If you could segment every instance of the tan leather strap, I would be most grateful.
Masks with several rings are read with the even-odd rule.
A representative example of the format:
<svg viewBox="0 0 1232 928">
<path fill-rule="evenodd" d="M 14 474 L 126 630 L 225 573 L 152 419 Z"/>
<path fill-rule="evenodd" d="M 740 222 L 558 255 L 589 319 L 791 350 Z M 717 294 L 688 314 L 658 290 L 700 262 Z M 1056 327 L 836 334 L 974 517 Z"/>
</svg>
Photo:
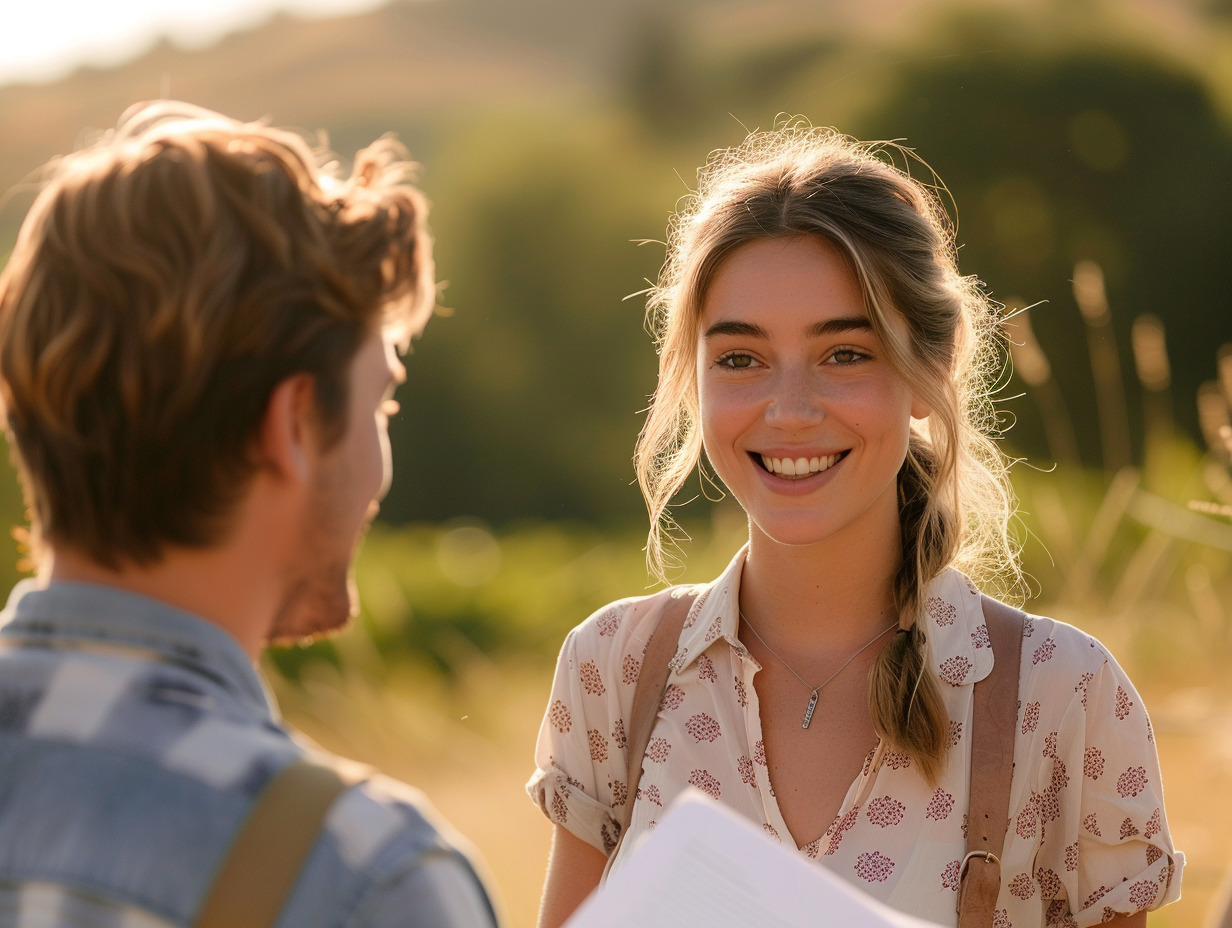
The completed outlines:
<svg viewBox="0 0 1232 928">
<path fill-rule="evenodd" d="M 216 875 L 195 922 L 195 928 L 273 928 L 320 831 L 327 812 L 341 792 L 367 776 L 368 770 L 355 765 L 346 771 L 304 759 L 292 763 L 276 774 L 259 796 Z"/>
<path fill-rule="evenodd" d="M 678 648 L 679 638 L 694 598 L 685 592 L 674 596 L 664 608 L 656 628 L 648 642 L 635 686 L 634 697 L 627 727 L 627 798 L 621 809 L 620 830 L 616 845 L 609 856 L 604 871 L 605 877 L 628 831 L 642 771 L 642 764 L 670 671 L 670 663 Z"/>
<path fill-rule="evenodd" d="M 1009 804 L 1018 703 L 1021 651 L 1025 614 L 984 595 L 981 602 L 995 662 L 991 673 L 973 686 L 973 719 L 971 735 L 970 798 L 967 832 L 967 852 L 961 864 L 957 928 L 990 928 L 1001 883 L 1000 860 L 1009 819 Z"/>
</svg>

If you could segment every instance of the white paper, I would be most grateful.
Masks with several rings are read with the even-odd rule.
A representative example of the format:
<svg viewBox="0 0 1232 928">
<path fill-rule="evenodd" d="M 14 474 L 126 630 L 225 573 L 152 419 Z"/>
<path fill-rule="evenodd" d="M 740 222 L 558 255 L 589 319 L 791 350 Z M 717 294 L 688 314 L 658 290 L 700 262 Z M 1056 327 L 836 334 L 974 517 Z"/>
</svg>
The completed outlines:
<svg viewBox="0 0 1232 928">
<path fill-rule="evenodd" d="M 579 908 L 564 928 L 680 928 L 696 924 L 712 928 L 747 928 L 751 925 L 787 928 L 821 928 L 834 925 L 855 928 L 937 928 L 931 923 L 893 910 L 830 873 L 771 840 L 742 817 L 693 789 L 679 797 L 655 828 L 642 839 L 608 881 Z"/>
</svg>

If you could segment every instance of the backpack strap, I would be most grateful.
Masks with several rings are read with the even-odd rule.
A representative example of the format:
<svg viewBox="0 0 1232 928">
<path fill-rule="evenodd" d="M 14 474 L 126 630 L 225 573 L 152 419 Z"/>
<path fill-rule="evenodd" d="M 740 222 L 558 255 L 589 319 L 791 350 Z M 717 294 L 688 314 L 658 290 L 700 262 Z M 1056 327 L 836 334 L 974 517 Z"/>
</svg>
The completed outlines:
<svg viewBox="0 0 1232 928">
<path fill-rule="evenodd" d="M 1025 613 L 983 595 L 982 606 L 994 658 L 993 670 L 973 687 L 973 718 L 971 736 L 970 791 L 966 854 L 960 866 L 960 886 L 958 900 L 958 928 L 987 928 L 991 926 L 1001 883 L 1001 859 L 1009 818 L 1009 805 L 1017 716 L 1021 652 Z"/>
<path fill-rule="evenodd" d="M 621 810 L 617 843 L 609 855 L 603 874 L 604 880 L 628 831 L 642 771 L 642 764 L 670 671 L 670 663 L 678 648 L 680 635 L 695 598 L 687 592 L 676 591 L 664 608 L 658 623 L 647 644 L 637 679 L 627 733 L 627 798 Z"/>
<path fill-rule="evenodd" d="M 332 765 L 302 758 L 287 765 L 272 778 L 255 802 L 218 871 L 197 916 L 194 928 L 273 928 L 318 837 L 325 818 L 334 801 L 343 791 L 370 776 L 370 769 L 350 764 L 345 771 Z"/>
</svg>

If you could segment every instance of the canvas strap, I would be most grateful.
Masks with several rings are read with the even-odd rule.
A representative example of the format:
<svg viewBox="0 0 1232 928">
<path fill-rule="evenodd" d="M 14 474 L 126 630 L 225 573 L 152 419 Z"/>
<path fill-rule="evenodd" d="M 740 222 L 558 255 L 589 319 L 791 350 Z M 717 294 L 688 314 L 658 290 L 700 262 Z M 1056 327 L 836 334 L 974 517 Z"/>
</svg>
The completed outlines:
<svg viewBox="0 0 1232 928">
<path fill-rule="evenodd" d="M 680 635 L 695 597 L 684 593 L 673 597 L 664 608 L 656 628 L 648 642 L 635 686 L 633 703 L 627 728 L 627 798 L 621 809 L 620 828 L 617 843 L 608 857 L 603 874 L 604 880 L 628 831 L 642 771 L 642 764 L 670 671 L 670 663 L 678 648 Z"/>
<path fill-rule="evenodd" d="M 323 825 L 324 820 L 335 799 L 346 789 L 370 775 L 367 769 L 354 764 L 344 770 L 325 764 L 303 759 L 293 762 L 277 773 L 259 796 L 219 870 L 198 915 L 194 928 L 273 928 Z"/>
<path fill-rule="evenodd" d="M 957 928 L 990 928 L 1001 883 L 1000 860 L 1009 820 L 1009 804 L 1018 703 L 1021 651 L 1025 614 L 984 595 L 981 602 L 995 663 L 990 674 L 973 686 L 973 719 L 971 737 L 970 790 L 966 854 L 961 864 Z"/>
</svg>

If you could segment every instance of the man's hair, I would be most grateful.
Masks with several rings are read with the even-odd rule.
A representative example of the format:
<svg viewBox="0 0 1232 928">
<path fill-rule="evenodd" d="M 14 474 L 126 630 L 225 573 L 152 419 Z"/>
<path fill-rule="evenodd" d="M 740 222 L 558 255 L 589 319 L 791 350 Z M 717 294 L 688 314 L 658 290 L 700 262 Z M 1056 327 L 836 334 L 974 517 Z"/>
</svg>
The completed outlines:
<svg viewBox="0 0 1232 928">
<path fill-rule="evenodd" d="M 48 164 L 49 180 L 31 208 L 0 281 L 0 391 L 8 435 L 26 495 L 34 541 L 71 547 L 108 567 L 156 562 L 166 546 L 203 547 L 221 540 L 256 467 L 252 445 L 274 387 L 290 375 L 310 374 L 322 441 L 329 448 L 345 433 L 350 362 L 368 334 L 393 330 L 404 340 L 420 330 L 436 300 L 425 200 L 412 185 L 404 148 L 387 137 L 358 153 L 350 178 L 344 178 L 295 133 L 237 121 L 195 107 L 166 101 L 132 108 L 99 143 Z"/>
</svg>

